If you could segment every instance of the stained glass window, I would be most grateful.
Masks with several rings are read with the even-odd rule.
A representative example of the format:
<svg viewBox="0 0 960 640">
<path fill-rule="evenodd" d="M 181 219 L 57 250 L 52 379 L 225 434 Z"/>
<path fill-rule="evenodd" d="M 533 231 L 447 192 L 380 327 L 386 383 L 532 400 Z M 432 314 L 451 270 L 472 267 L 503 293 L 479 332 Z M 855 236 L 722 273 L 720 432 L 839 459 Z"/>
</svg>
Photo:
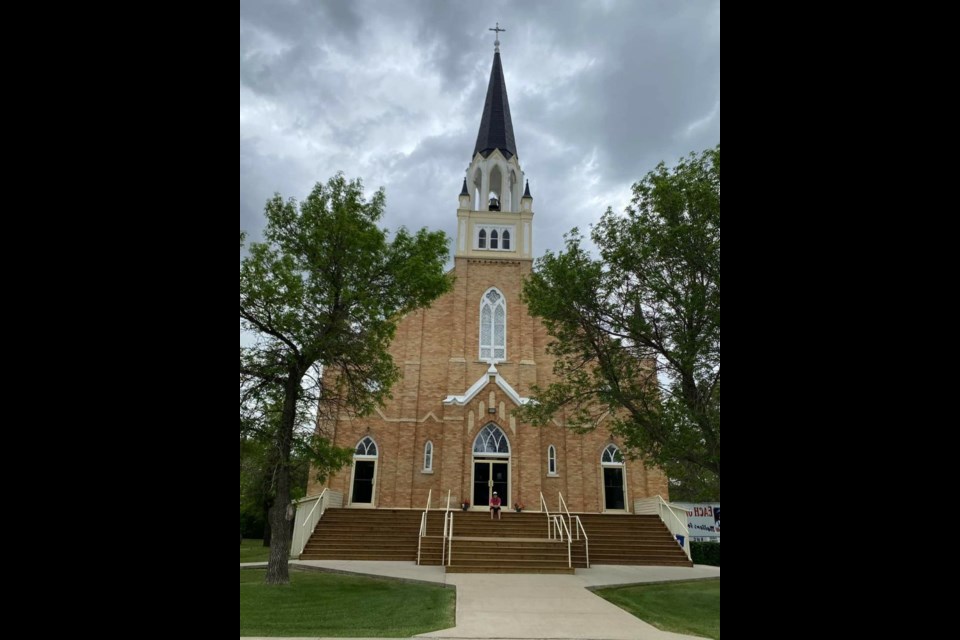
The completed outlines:
<svg viewBox="0 0 960 640">
<path fill-rule="evenodd" d="M 360 456 L 372 456 L 374 457 L 378 455 L 377 446 L 373 440 L 368 436 L 362 439 L 357 445 L 355 451 L 355 455 Z"/>
<path fill-rule="evenodd" d="M 481 303 L 480 322 L 480 359 L 484 361 L 492 360 L 497 361 L 502 361 L 506 359 L 505 346 L 506 320 L 505 300 L 498 290 L 490 289 L 485 293 Z"/>
<path fill-rule="evenodd" d="M 620 450 L 615 445 L 611 444 L 604 449 L 601 460 L 602 464 L 623 464 L 623 459 Z"/>
<path fill-rule="evenodd" d="M 477 436 L 474 442 L 473 451 L 476 454 L 509 454 L 509 444 L 503 431 L 495 425 L 490 424 L 484 427 Z"/>
</svg>

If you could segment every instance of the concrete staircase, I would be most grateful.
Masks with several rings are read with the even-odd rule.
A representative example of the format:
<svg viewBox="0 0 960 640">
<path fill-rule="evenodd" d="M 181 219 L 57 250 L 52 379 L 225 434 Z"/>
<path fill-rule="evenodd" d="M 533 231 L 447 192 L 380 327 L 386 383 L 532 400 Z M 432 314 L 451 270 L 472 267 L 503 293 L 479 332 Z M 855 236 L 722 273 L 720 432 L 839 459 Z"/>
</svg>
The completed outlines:
<svg viewBox="0 0 960 640">
<path fill-rule="evenodd" d="M 680 566 L 694 566 L 657 515 L 631 515 L 579 514 L 589 538 L 590 565 L 597 564 Z"/>
<path fill-rule="evenodd" d="M 422 511 L 385 509 L 356 509 L 330 508 L 324 513 L 299 558 L 303 560 L 339 559 L 364 560 L 416 561 L 419 529 Z"/>
<path fill-rule="evenodd" d="M 503 511 L 501 520 L 490 520 L 488 511 L 455 511 L 451 561 L 446 572 L 535 573 L 573 573 L 574 567 L 586 567 L 586 548 L 583 540 L 571 543 L 571 568 L 567 562 L 567 543 L 548 539 L 547 519 L 543 513 Z M 416 561 L 421 511 L 393 509 L 333 509 L 327 510 L 301 554 L 300 559 L 336 559 Z M 579 514 L 589 538 L 590 564 L 693 566 L 657 516 Z M 444 511 L 434 509 L 428 515 L 426 536 L 420 542 L 420 564 L 441 565 Z"/>
<path fill-rule="evenodd" d="M 489 512 L 455 511 L 451 560 L 445 569 L 449 573 L 573 573 L 575 567 L 586 567 L 586 562 L 583 541 L 571 544 L 571 559 L 573 567 L 568 566 L 567 543 L 548 539 L 547 518 L 542 513 L 518 512 L 503 510 L 500 520 L 490 520 Z M 426 547 L 421 548 L 421 564 L 440 565 L 443 522 L 443 512 L 430 513 L 424 545 L 430 539 L 429 553 L 425 552 Z"/>
</svg>

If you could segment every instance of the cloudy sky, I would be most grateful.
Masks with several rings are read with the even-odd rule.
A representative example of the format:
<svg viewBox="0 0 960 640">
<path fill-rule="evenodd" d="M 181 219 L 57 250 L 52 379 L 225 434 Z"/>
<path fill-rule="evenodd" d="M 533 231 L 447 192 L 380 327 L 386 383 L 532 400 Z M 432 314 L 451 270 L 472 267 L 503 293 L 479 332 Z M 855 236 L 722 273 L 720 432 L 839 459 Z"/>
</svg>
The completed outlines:
<svg viewBox="0 0 960 640">
<path fill-rule="evenodd" d="M 713 146 L 720 142 L 720 4 L 718 0 L 465 1 L 461 0 L 240 0 L 240 227 L 258 240 L 264 223 L 263 205 L 273 192 L 303 200 L 314 184 L 342 170 L 348 178 L 362 177 L 368 194 L 381 185 L 386 189 L 387 207 L 382 226 L 441 229 L 455 237 L 457 198 L 477 135 L 493 56 L 493 25 L 499 20 L 502 61 L 520 162 L 534 197 L 534 255 L 561 247 L 563 233 L 576 226 L 585 231 L 609 206 L 621 211 L 629 200 L 630 186 L 662 160 L 672 167 L 681 156 Z"/>
</svg>

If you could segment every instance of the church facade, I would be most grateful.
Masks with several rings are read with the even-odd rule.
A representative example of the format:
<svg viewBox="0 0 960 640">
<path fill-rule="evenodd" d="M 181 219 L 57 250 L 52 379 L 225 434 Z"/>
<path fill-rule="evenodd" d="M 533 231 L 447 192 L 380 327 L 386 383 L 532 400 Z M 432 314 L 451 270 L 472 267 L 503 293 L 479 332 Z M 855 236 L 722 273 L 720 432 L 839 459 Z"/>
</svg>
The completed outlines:
<svg viewBox="0 0 960 640">
<path fill-rule="evenodd" d="M 533 385 L 546 386 L 552 379 L 553 358 L 546 351 L 551 338 L 540 321 L 529 315 L 520 297 L 523 281 L 531 273 L 534 224 L 533 198 L 520 167 L 498 45 L 495 53 L 475 149 L 459 196 L 453 289 L 428 308 L 408 314 L 401 321 L 389 351 L 402 374 L 387 405 L 365 418 L 342 418 L 319 426 L 338 446 L 355 449 L 353 462 L 319 486 L 312 478 L 307 495 L 317 495 L 325 486 L 342 493 L 344 506 L 359 508 L 423 508 L 432 489 L 433 507 L 445 506 L 449 491 L 452 506 L 468 501 L 471 509 L 485 510 L 495 490 L 507 509 L 517 503 L 538 511 L 541 493 L 554 511 L 560 492 L 571 512 L 631 512 L 634 499 L 658 495 L 668 498 L 668 480 L 658 468 L 622 458 L 619 444 L 601 424 L 594 432 L 580 435 L 568 429 L 561 413 L 546 427 L 536 427 L 517 419 L 513 410 L 531 400 Z"/>
</svg>

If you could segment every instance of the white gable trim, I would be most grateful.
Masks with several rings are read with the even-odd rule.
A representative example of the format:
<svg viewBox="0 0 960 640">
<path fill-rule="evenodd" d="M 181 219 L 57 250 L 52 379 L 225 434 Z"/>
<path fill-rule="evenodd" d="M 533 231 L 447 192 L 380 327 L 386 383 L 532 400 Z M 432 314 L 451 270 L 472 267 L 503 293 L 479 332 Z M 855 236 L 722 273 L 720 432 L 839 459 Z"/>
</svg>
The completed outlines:
<svg viewBox="0 0 960 640">
<path fill-rule="evenodd" d="M 490 381 L 494 381 L 508 396 L 516 405 L 522 406 L 532 401 L 530 398 L 521 397 L 497 371 L 492 362 L 486 374 L 479 379 L 462 395 L 451 395 L 446 397 L 443 401 L 443 405 L 448 405 L 464 406 L 473 400 L 476 396 Z"/>
</svg>

